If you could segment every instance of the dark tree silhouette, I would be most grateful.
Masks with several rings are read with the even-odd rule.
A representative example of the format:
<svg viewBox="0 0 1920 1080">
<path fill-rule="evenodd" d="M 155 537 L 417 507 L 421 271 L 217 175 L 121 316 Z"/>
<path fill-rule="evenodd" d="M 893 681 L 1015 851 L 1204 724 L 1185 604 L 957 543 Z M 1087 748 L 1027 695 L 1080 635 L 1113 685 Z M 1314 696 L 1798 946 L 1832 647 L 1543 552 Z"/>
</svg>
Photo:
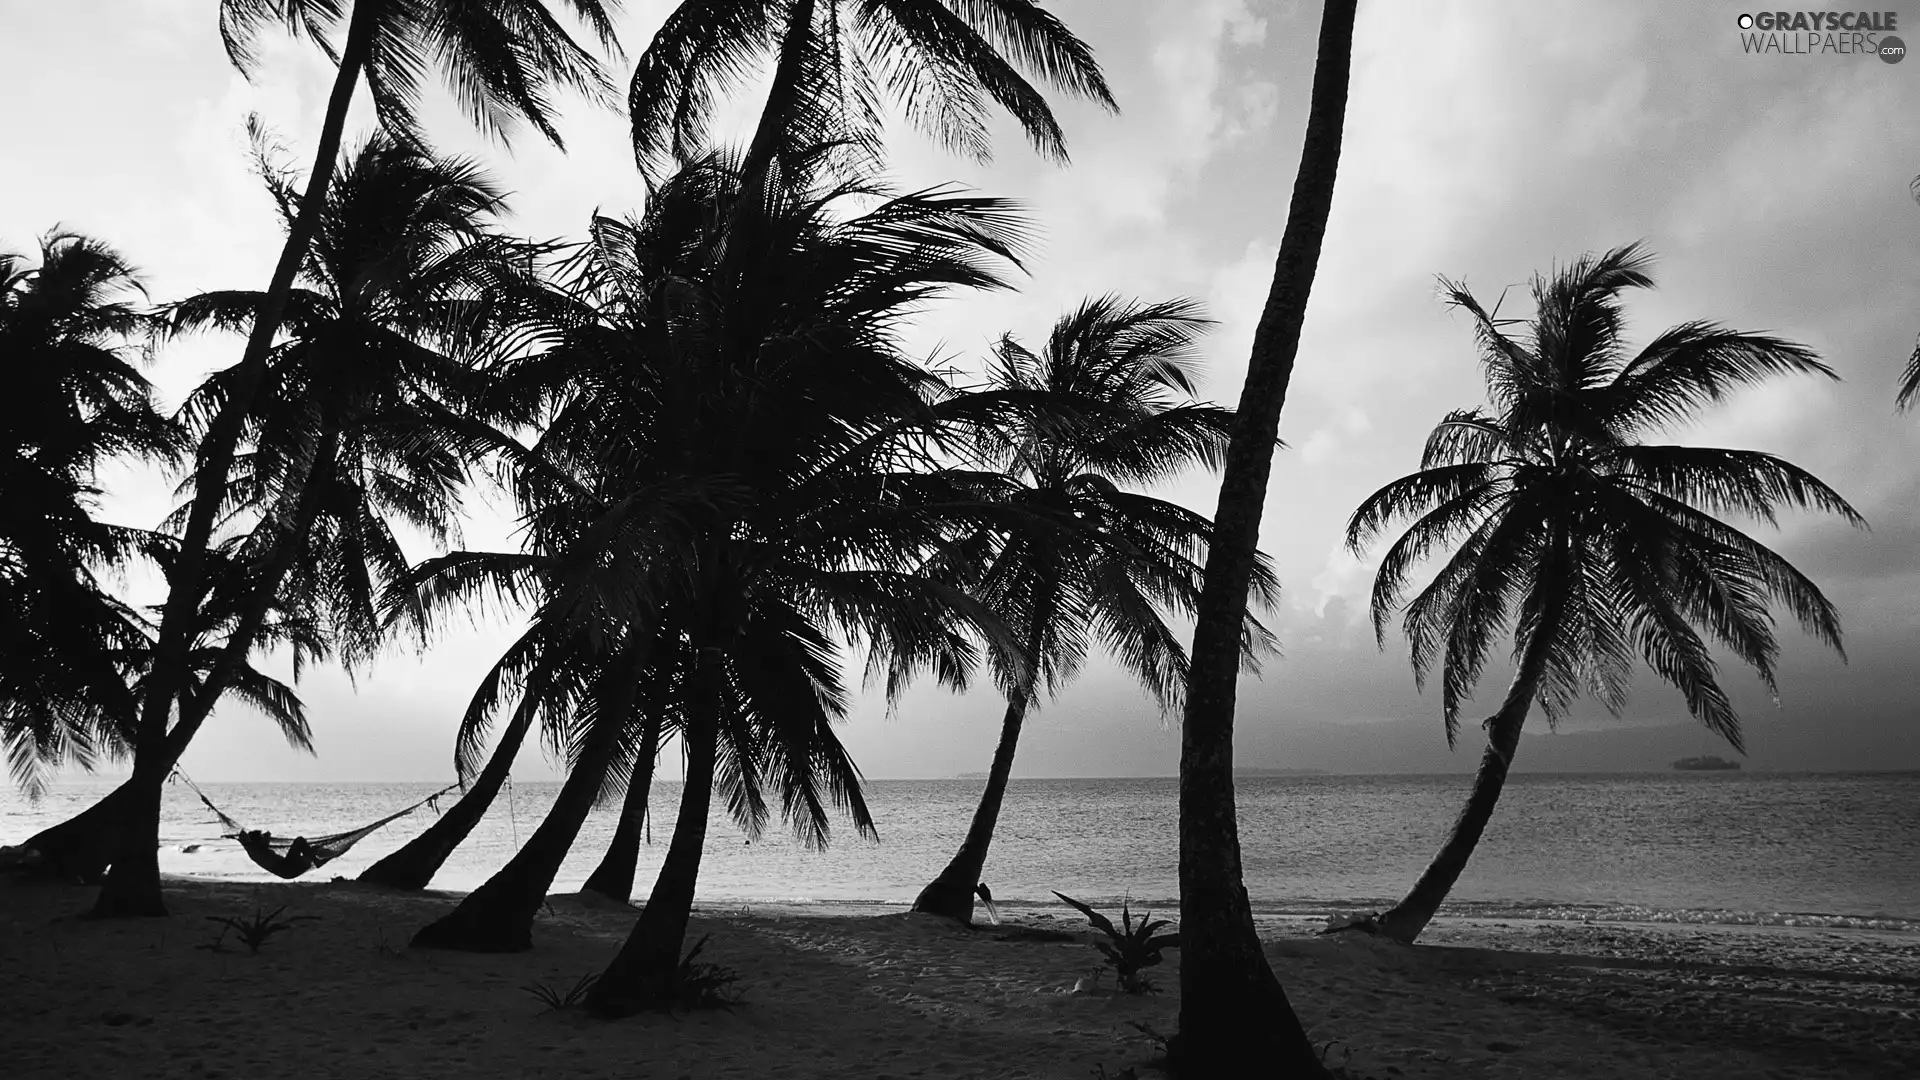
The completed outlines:
<svg viewBox="0 0 1920 1080">
<path fill-rule="evenodd" d="M 1129 489 L 1154 484 L 1198 465 L 1216 466 L 1225 450 L 1233 413 L 1195 400 L 1189 370 L 1194 340 L 1206 323 L 1186 300 L 1144 306 L 1108 297 L 1088 301 L 1058 321 L 1042 351 L 1033 353 L 1008 336 L 1000 341 L 987 384 L 971 397 L 1000 399 L 1006 406 L 996 421 L 975 426 L 978 462 L 1009 477 L 1009 504 L 1032 514 L 1031 525 L 968 537 L 966 587 L 1020 633 L 1028 674 L 1017 680 L 1000 673 L 1008 704 L 987 781 L 962 845 L 944 870 L 918 894 L 912 909 L 969 922 L 1024 719 L 1036 705 L 1039 685 L 1055 693 L 1078 673 L 1093 646 L 1106 646 L 1167 712 L 1178 708 L 1187 672 L 1187 654 L 1165 616 L 1190 614 L 1197 601 L 1209 526 L 1204 516 Z M 1277 584 L 1262 563 L 1255 587 L 1263 603 L 1277 598 Z M 1249 616 L 1247 626 L 1250 665 L 1267 632 Z"/>
<path fill-rule="evenodd" d="M 106 886 L 93 910 L 100 915 L 165 915 L 155 855 L 161 786 L 195 732 L 187 725 L 170 726 L 170 718 L 189 677 L 196 609 L 207 591 L 206 554 L 228 498 L 227 487 L 247 416 L 266 377 L 266 366 L 313 238 L 340 149 L 348 109 L 361 79 L 366 77 L 383 126 L 398 138 L 418 142 L 413 118 L 423 76 L 437 67 L 476 124 L 505 139 L 517 119 L 526 119 L 558 146 L 548 95 L 556 85 L 601 94 L 607 86 L 593 58 L 576 45 L 540 0 L 502 0 L 480 7 L 457 0 L 356 0 L 350 9 L 338 0 L 220 0 L 220 29 L 229 57 L 243 73 L 252 70 L 258 31 L 275 22 L 315 43 L 337 66 L 313 163 L 270 283 L 253 314 L 245 350 L 231 377 L 223 408 L 212 417 L 198 448 L 189 505 L 133 737 L 134 767 L 130 780 L 108 797 L 113 810 L 92 819 L 123 832 Z M 605 0 L 567 0 L 567 6 L 610 47 L 614 40 Z M 217 670 L 210 675 L 209 710 L 227 676 Z M 330 41 L 344 19 L 345 35 L 338 49 Z"/>
<path fill-rule="evenodd" d="M 0 419 L 0 605 L 0 734 L 14 778 L 32 797 L 42 793 L 47 771 L 69 762 L 90 768 L 99 757 L 126 753 L 137 707 L 128 685 L 149 642 L 142 618 L 113 597 L 96 575 L 132 561 L 157 538 L 98 520 L 96 474 L 102 465 L 125 459 L 173 460 L 185 446 L 179 431 L 153 408 L 150 385 L 137 368 L 137 344 L 155 330 L 136 271 L 117 253 L 97 240 L 57 229 L 40 240 L 37 263 L 19 254 L 0 253 L 0 360 L 6 364 L 11 398 Z"/>
<path fill-rule="evenodd" d="M 1233 782 L 1233 725 L 1242 631 L 1278 429 L 1332 202 L 1344 127 L 1356 0 L 1326 0 L 1303 148 L 1272 284 L 1255 335 L 1223 476 L 1197 618 L 1183 727 L 1180 778 L 1181 993 L 1179 1030 L 1169 1045 L 1169 1058 L 1183 1076 L 1324 1077 L 1325 1071 L 1260 948 L 1242 878 Z"/>
<path fill-rule="evenodd" d="M 1452 746 L 1462 702 L 1469 696 L 1495 639 L 1513 630 L 1515 673 L 1499 710 L 1485 721 L 1488 742 L 1469 797 L 1443 847 L 1406 897 L 1371 927 L 1407 943 L 1419 936 L 1459 877 L 1494 810 L 1531 705 L 1537 702 L 1551 722 L 1587 691 L 1616 713 L 1626 699 L 1638 654 L 1657 675 L 1681 691 L 1693 716 L 1741 750 L 1740 717 L 1716 681 L 1717 665 L 1700 630 L 1756 671 L 1771 692 L 1778 649 L 1769 604 L 1783 604 L 1819 641 L 1840 649 L 1838 616 L 1816 586 L 1775 553 L 1719 518 L 1734 513 L 1772 524 L 1781 505 L 1824 511 L 1865 524 L 1838 493 L 1785 460 L 1759 452 L 1644 443 L 1641 438 L 1727 396 L 1734 388 L 1792 372 L 1834 376 L 1808 349 L 1790 342 L 1695 321 L 1670 328 L 1634 355 L 1624 349 L 1620 294 L 1651 286 L 1649 254 L 1633 244 L 1576 261 L 1532 285 L 1536 312 L 1523 335 L 1512 335 L 1459 283 L 1442 281 L 1452 305 L 1472 316 L 1492 409 L 1453 411 L 1430 434 L 1420 470 L 1369 496 L 1348 523 L 1348 545 L 1357 553 L 1397 520 L 1412 523 L 1384 558 L 1373 589 L 1372 613 L 1381 641 L 1414 567 L 1430 555 L 1458 545 L 1430 585 L 1408 607 L 1404 623 L 1417 680 L 1443 658 L 1443 719 Z"/>
</svg>

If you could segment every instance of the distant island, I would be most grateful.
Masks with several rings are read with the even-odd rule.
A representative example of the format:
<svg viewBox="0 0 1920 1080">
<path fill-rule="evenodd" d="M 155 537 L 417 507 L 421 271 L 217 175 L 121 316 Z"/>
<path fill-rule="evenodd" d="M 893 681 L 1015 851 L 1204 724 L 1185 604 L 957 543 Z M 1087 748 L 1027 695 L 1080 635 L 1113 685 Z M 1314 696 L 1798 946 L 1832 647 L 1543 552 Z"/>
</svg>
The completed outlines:
<svg viewBox="0 0 1920 1080">
<path fill-rule="evenodd" d="M 1712 755 L 1702 755 L 1678 759 L 1672 763 L 1672 769 L 1684 771 L 1705 771 L 1738 770 L 1742 767 L 1738 762 L 1725 759 Z"/>
</svg>

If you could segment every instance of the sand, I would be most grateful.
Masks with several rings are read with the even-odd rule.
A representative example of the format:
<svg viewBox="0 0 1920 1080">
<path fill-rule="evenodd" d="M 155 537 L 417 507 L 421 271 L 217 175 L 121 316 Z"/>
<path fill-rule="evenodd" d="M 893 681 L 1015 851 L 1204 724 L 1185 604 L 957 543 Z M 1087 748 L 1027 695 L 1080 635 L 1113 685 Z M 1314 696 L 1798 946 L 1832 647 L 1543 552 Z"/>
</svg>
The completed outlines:
<svg viewBox="0 0 1920 1080">
<path fill-rule="evenodd" d="M 115 922 L 77 920 L 90 891 L 62 886 L 0 886 L 0 1077 L 507 1077 L 1073 1078 L 1153 1072 L 1154 1044 L 1134 1024 L 1170 1032 L 1177 1008 L 1177 951 L 1152 976 L 1163 992 L 1142 997 L 1071 991 L 1099 965 L 1081 920 L 1067 911 L 1003 910 L 1006 928 L 969 931 L 927 917 L 844 908 L 700 908 L 692 934 L 712 936 L 703 957 L 739 970 L 744 1004 L 733 1011 L 600 1022 L 573 1010 L 549 1011 L 522 987 L 539 981 L 563 988 L 603 966 L 633 922 L 631 908 L 555 896 L 527 954 L 482 955 L 406 950 L 406 937 L 453 902 L 446 894 L 402 895 L 343 884 L 255 884 L 169 880 L 170 919 Z M 1869 931 L 1526 922 L 1438 922 L 1425 946 L 1409 949 L 1346 934 L 1317 938 L 1306 919 L 1263 919 L 1271 958 L 1312 1035 L 1358 1075 L 1385 1078 L 1866 1078 L 1920 1077 L 1920 937 Z M 214 915 L 244 915 L 281 906 L 304 920 L 252 955 L 229 936 L 216 951 Z"/>
</svg>

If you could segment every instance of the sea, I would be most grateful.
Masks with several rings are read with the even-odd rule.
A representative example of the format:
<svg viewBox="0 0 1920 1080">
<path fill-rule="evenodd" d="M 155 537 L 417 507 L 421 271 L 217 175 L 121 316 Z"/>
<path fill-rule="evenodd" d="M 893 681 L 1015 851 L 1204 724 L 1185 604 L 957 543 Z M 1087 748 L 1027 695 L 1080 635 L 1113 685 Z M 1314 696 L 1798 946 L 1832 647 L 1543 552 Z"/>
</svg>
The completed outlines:
<svg viewBox="0 0 1920 1080">
<path fill-rule="evenodd" d="M 1920 931 L 1920 773 L 1518 774 L 1510 778 L 1497 813 L 1443 914 L 1520 919 L 1736 923 Z M 1464 775 L 1248 776 L 1236 780 L 1245 884 L 1256 913 L 1312 915 L 1381 909 L 1402 895 L 1440 843 L 1471 781 Z M 1168 912 L 1177 907 L 1177 782 L 1171 778 L 1017 779 L 1010 784 L 984 877 L 1001 905 L 1054 906 L 1054 890 L 1094 904 Z M 905 906 L 953 853 L 970 820 L 982 780 L 871 780 L 867 790 L 880 835 L 874 842 L 839 821 L 826 850 L 808 850 L 777 819 L 758 837 L 748 836 L 717 808 L 698 885 L 698 900 L 715 905 L 764 903 Z M 205 793 L 234 820 L 281 835 L 319 835 L 359 827 L 432 793 L 436 784 L 202 783 Z M 164 802 L 160 862 L 165 873 L 232 880 L 273 880 L 249 861 L 187 786 L 174 783 Z M 471 890 L 502 864 L 537 825 L 559 786 L 545 782 L 512 784 L 433 882 L 435 889 Z M 11 789 L 0 795 L 0 842 L 14 843 L 92 803 L 112 786 L 105 780 L 64 782 L 36 803 Z M 352 876 L 429 824 L 434 811 L 425 809 L 370 836 L 320 873 Z M 607 807 L 591 817 L 554 885 L 556 893 L 577 889 L 596 864 L 611 834 L 617 807 Z M 635 895 L 643 897 L 670 839 L 680 785 L 665 781 L 654 788 L 649 842 L 642 850 Z"/>
</svg>

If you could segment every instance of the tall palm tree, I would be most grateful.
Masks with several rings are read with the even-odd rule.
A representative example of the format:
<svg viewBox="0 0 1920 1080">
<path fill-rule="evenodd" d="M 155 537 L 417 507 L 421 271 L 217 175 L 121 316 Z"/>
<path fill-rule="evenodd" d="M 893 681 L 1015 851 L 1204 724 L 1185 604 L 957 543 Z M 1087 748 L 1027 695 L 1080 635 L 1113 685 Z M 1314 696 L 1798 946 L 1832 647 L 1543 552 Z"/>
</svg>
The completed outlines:
<svg viewBox="0 0 1920 1080">
<path fill-rule="evenodd" d="M 968 644 L 949 613 L 965 599 L 882 564 L 844 572 L 813 547 L 811 562 L 774 542 L 808 539 L 839 560 L 904 551 L 945 523 L 904 500 L 924 487 L 916 478 L 875 475 L 875 461 L 892 461 L 925 403 L 926 375 L 897 358 L 887 330 L 900 311 L 951 285 L 997 285 L 986 260 L 1010 255 L 1011 218 L 998 202 L 938 194 L 902 197 L 846 221 L 832 211 L 872 193 L 868 188 L 794 189 L 790 173 L 765 211 L 760 250 L 740 259 L 730 224 L 740 182 L 735 164 L 715 157 L 691 165 L 656 192 L 641 222 L 597 220 L 545 335 L 553 346 L 510 364 L 500 383 L 551 405 L 538 442 L 525 456 L 528 556 L 578 568 L 581 585 L 549 590 L 529 632 L 551 632 L 555 645 L 515 670 L 567 663 L 598 673 L 605 657 L 646 665 L 562 694 L 547 685 L 560 726 L 548 739 L 568 749 L 574 770 L 543 827 L 503 871 L 415 939 L 417 944 L 473 949 L 525 949 L 540 898 L 610 771 L 634 768 L 633 744 L 652 720 L 679 734 L 691 762 L 675 842 L 646 927 L 669 918 L 674 949 L 682 935 L 716 776 L 743 828 L 759 830 L 769 815 L 763 788 L 778 789 L 786 814 L 813 844 L 827 841 L 827 801 L 838 801 L 870 830 L 856 774 L 829 724 L 843 706 L 828 627 L 890 620 L 879 652 L 908 667 L 935 659 L 953 677 Z M 429 575 L 428 587 L 456 592 L 513 566 L 506 556 L 494 569 L 479 562 Z M 651 703 L 636 687 L 673 688 L 673 702 Z"/>
<path fill-rule="evenodd" d="M 1332 203 L 1343 134 L 1357 0 L 1325 0 L 1303 148 L 1273 279 L 1255 335 L 1223 474 L 1195 630 L 1183 726 L 1180 774 L 1181 1000 L 1178 1032 L 1169 1043 L 1169 1058 L 1184 1076 L 1246 1075 L 1245 1063 L 1260 1062 L 1259 1076 L 1325 1076 L 1325 1071 L 1260 948 L 1242 878 L 1233 785 L 1233 726 L 1243 620 L 1279 426 Z"/>
<path fill-rule="evenodd" d="M 856 770 L 832 729 L 848 705 L 836 642 L 861 643 L 892 694 L 922 665 L 958 684 L 976 654 L 967 627 L 988 634 L 988 651 L 1017 666 L 1020 652 L 997 618 L 936 576 L 914 572 L 937 545 L 974 527 L 1000 477 L 936 467 L 943 430 L 934 404 L 946 388 L 902 353 L 894 331 L 902 312 L 950 288 L 999 288 L 1021 238 L 1018 219 L 1001 203 L 934 192 L 897 197 L 853 218 L 838 217 L 839 203 L 881 195 L 858 181 L 817 189 L 793 169 L 780 172 L 783 184 L 748 210 L 766 218 L 747 234 L 764 242 L 743 260 L 722 250 L 734 239 L 729 201 L 754 195 L 737 168 L 715 160 L 669 200 L 685 199 L 685 222 L 700 225 L 668 267 L 676 273 L 633 282 L 677 299 L 677 334 L 686 346 L 658 359 L 662 379 L 690 387 L 705 407 L 673 424 L 677 445 L 703 448 L 690 467 L 737 478 L 739 499 L 696 546 L 685 610 L 701 615 L 683 631 L 690 662 L 681 704 L 680 737 L 686 750 L 686 779 L 673 837 L 639 921 L 590 994 L 589 1007 L 612 1016 L 668 1003 L 681 958 L 716 781 L 734 816 L 752 831 L 769 815 L 759 789 L 777 787 L 787 817 L 811 845 L 828 840 L 823 792 L 842 805 L 861 832 L 873 833 Z"/>
<path fill-rule="evenodd" d="M 1041 154 L 1065 160 L 1064 136 L 1046 100 L 1019 70 L 1023 68 L 1063 91 L 1117 109 L 1090 48 L 1034 0 L 686 0 L 674 10 L 639 60 L 628 93 L 634 151 L 643 174 L 656 178 L 705 151 L 713 104 L 720 95 L 738 89 L 764 57 L 774 59 L 773 82 L 741 168 L 747 190 L 758 190 L 774 163 L 790 168 L 832 142 L 852 148 L 855 169 L 871 164 L 875 153 L 882 92 L 903 108 L 908 119 L 943 145 L 984 162 L 991 154 L 987 128 L 989 100 L 1016 119 Z"/>
<path fill-rule="evenodd" d="M 1190 613 L 1197 602 L 1209 526 L 1204 516 L 1129 489 L 1165 480 L 1196 464 L 1218 465 L 1231 430 L 1232 411 L 1196 401 L 1190 370 L 1194 341 L 1206 324 L 1195 304 L 1181 300 L 1143 306 L 1108 296 L 1087 301 L 1059 320 L 1039 354 L 1004 336 L 982 394 L 1009 397 L 1021 405 L 978 429 L 982 463 L 1012 480 L 1008 501 L 1034 515 L 1031 527 L 986 531 L 970 540 L 990 550 L 968 556 L 980 565 L 968 585 L 1008 626 L 1019 628 L 1028 671 L 1020 680 L 1001 675 L 1008 703 L 985 788 L 962 845 L 941 874 L 920 892 L 912 909 L 969 922 L 1023 724 L 1042 683 L 1054 694 L 1079 672 L 1091 647 L 1106 646 L 1168 712 L 1178 707 L 1187 671 L 1187 654 L 1165 616 Z M 1262 563 L 1253 586 L 1263 603 L 1277 598 L 1277 584 Z M 1268 632 L 1249 616 L 1246 626 L 1251 663 Z"/>
<path fill-rule="evenodd" d="M 1755 670 L 1771 692 L 1778 649 L 1770 604 L 1783 604 L 1818 640 L 1840 650 L 1838 615 L 1816 586 L 1776 553 L 1719 518 L 1734 513 L 1772 524 L 1780 506 L 1826 511 L 1865 524 L 1840 495 L 1798 467 L 1764 452 L 1650 444 L 1641 439 L 1746 385 L 1791 372 L 1835 376 L 1804 346 L 1695 320 L 1666 330 L 1635 355 L 1622 342 L 1621 293 L 1651 286 L 1650 255 L 1636 244 L 1581 258 L 1532 284 L 1536 311 L 1524 334 L 1512 335 L 1459 283 L 1443 281 L 1450 303 L 1473 318 L 1492 408 L 1450 412 L 1429 437 L 1420 470 L 1370 495 L 1348 523 L 1348 544 L 1357 553 L 1397 520 L 1412 524 L 1387 553 L 1375 582 L 1371 612 L 1381 639 L 1416 563 L 1457 543 L 1453 556 L 1407 609 L 1404 623 L 1418 680 L 1442 654 L 1443 716 L 1451 746 L 1462 701 L 1470 694 L 1495 639 L 1513 630 L 1515 673 L 1498 711 L 1485 721 L 1488 742 L 1469 798 L 1441 850 L 1405 899 L 1374 922 L 1379 931 L 1409 943 L 1421 932 L 1460 876 L 1497 802 L 1529 710 L 1536 701 L 1551 721 L 1585 691 L 1616 712 L 1624 704 L 1638 653 L 1655 673 L 1681 691 L 1693 716 L 1741 751 L 1740 719 L 1716 678 L 1717 665 L 1701 632 Z"/>
<path fill-rule="evenodd" d="M 172 460 L 184 446 L 178 430 L 154 409 L 149 382 L 139 373 L 135 344 L 154 329 L 138 274 L 105 243 L 58 229 L 40 239 L 37 263 L 15 253 L 0 253 L 0 362 L 6 368 L 12 401 L 0 418 L 0 542 L 0 734 L 15 780 L 33 796 L 42 792 L 47 770 L 68 761 L 90 768 L 98 755 L 123 753 L 134 721 L 135 703 L 129 693 L 130 659 L 148 644 L 142 620 L 104 588 L 97 575 L 137 556 L 154 538 L 98 520 L 96 474 L 101 465 L 125 458 Z"/>
<path fill-rule="evenodd" d="M 287 600 L 316 622 L 331 649 L 351 666 L 371 658 L 384 632 L 374 599 L 410 566 L 393 531 L 395 521 L 443 543 L 450 534 L 466 469 L 459 435 L 441 422 L 442 400 L 460 391 L 464 358 L 490 341 L 492 297 L 532 271 L 528 246 L 492 232 L 490 222 L 502 209 L 502 194 L 478 166 L 377 134 L 349 153 L 320 209 L 311 244 L 261 385 L 244 410 L 242 431 L 249 447 L 226 489 L 225 515 L 256 520 L 238 557 L 247 569 L 247 599 L 225 631 L 217 662 L 191 701 L 183 700 L 168 738 L 185 746 L 252 651 L 274 603 Z M 221 291 L 194 296 L 167 309 L 174 332 L 213 329 L 247 334 L 266 300 L 256 291 Z M 230 367 L 211 376 L 182 407 L 187 424 L 202 434 L 236 410 L 240 369 Z M 140 873 L 158 869 L 132 861 L 110 872 L 99 905 L 106 910 L 136 909 L 158 883 Z M 301 215 L 292 181 L 268 167 L 266 180 L 289 230 Z"/>
<path fill-rule="evenodd" d="M 337 67 L 309 176 L 268 288 L 260 300 L 223 409 L 212 417 L 198 450 L 192 476 L 195 496 L 183 526 L 180 558 L 163 608 L 150 676 L 134 738 L 135 768 L 128 782 L 111 795 L 115 812 L 98 818 L 104 828 L 126 825 L 122 880 L 96 906 L 97 914 L 164 915 L 154 855 L 161 787 L 193 733 L 169 728 L 169 719 L 187 675 L 195 608 L 206 591 L 206 554 L 227 499 L 226 490 L 242 431 L 311 244 L 339 153 L 348 109 L 363 76 L 368 82 L 382 125 L 397 137 L 418 141 L 414 116 L 423 77 L 437 67 L 476 125 L 505 139 L 518 119 L 527 120 L 558 146 L 549 96 L 556 86 L 603 94 L 605 82 L 594 59 L 575 43 L 540 0 L 501 0 L 481 6 L 458 0 L 354 0 L 349 8 L 343 0 L 220 0 L 219 27 L 230 59 L 245 74 L 254 69 L 258 33 L 275 22 L 313 42 Z M 615 47 L 607 0 L 566 0 L 566 4 L 608 47 Z M 345 21 L 345 35 L 337 49 L 331 39 Z"/>
</svg>

